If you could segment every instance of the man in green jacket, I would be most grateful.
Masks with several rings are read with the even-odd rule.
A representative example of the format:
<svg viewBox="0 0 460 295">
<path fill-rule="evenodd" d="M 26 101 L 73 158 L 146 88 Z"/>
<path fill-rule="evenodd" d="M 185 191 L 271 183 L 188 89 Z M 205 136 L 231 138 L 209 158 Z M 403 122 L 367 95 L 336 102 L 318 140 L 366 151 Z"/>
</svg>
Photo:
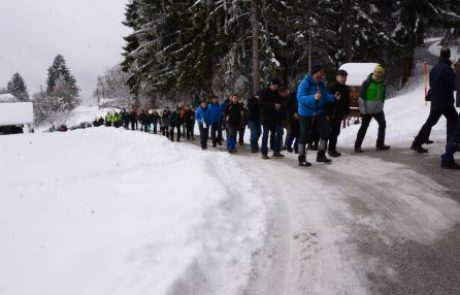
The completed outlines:
<svg viewBox="0 0 460 295">
<path fill-rule="evenodd" d="M 355 145 L 355 153 L 363 153 L 362 144 L 371 120 L 375 118 L 379 126 L 376 147 L 377 151 L 389 150 L 391 146 L 385 145 L 385 138 L 386 124 L 385 115 L 383 109 L 386 96 L 386 85 L 384 81 L 384 69 L 380 64 L 375 67 L 374 73 L 370 74 L 368 78 L 362 84 L 360 93 L 359 106 L 362 117 L 362 123 L 358 133 Z"/>
</svg>

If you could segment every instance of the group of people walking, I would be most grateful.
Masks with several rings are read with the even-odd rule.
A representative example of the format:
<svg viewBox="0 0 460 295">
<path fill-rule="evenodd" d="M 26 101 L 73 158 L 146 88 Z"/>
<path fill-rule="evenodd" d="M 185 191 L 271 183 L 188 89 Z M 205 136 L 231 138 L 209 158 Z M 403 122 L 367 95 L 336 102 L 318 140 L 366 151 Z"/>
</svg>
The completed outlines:
<svg viewBox="0 0 460 295">
<path fill-rule="evenodd" d="M 226 134 L 226 146 L 229 153 L 233 154 L 237 152 L 237 143 L 243 146 L 246 127 L 250 129 L 250 145 L 252 153 L 261 153 L 262 159 L 279 158 L 286 157 L 280 152 L 284 149 L 298 154 L 298 162 L 300 167 L 308 167 L 312 165 L 307 159 L 307 150 L 317 150 L 316 162 L 330 164 L 333 158 L 342 156 L 337 147 L 343 120 L 350 114 L 350 90 L 347 84 L 348 73 L 343 70 L 337 70 L 335 81 L 325 84 L 325 68 L 321 65 L 314 65 L 309 73 L 300 83 L 295 91 L 289 91 L 277 77 L 272 79 L 266 88 L 247 100 L 247 108 L 236 93 L 221 103 L 217 96 L 211 96 L 209 101 L 204 98 L 196 108 L 179 103 L 174 111 L 166 107 L 160 114 L 155 110 L 137 112 L 133 110 L 129 113 L 124 110 L 118 114 L 107 113 L 105 122 L 107 126 L 123 127 L 137 131 L 139 123 L 142 131 L 155 133 L 159 132 L 173 141 L 180 141 L 183 136 L 190 140 L 194 140 L 195 121 L 197 123 L 200 135 L 200 145 L 203 150 L 208 149 L 208 140 L 215 147 L 223 145 L 223 130 Z M 454 104 L 454 91 L 457 91 L 457 107 L 460 107 L 460 60 L 455 66 L 455 72 L 450 61 L 450 49 L 442 49 L 439 63 L 430 71 L 430 90 L 426 98 L 431 101 L 431 111 L 427 121 L 413 141 L 411 148 L 418 153 L 428 152 L 422 145 L 432 143 L 429 139 L 431 129 L 443 114 L 447 119 L 447 142 L 446 151 L 442 158 L 441 168 L 452 169 L 460 169 L 453 156 L 458 149 L 460 138 L 460 120 Z M 380 152 L 390 150 L 390 146 L 385 143 L 386 123 L 384 106 L 387 95 L 385 79 L 385 69 L 378 64 L 361 85 L 359 99 L 359 110 L 361 114 L 362 122 L 355 140 L 354 151 L 359 154 L 364 152 L 362 145 L 371 120 L 375 119 L 378 124 L 378 134 L 375 149 Z M 268 155 L 271 148 L 272 154 Z"/>
</svg>

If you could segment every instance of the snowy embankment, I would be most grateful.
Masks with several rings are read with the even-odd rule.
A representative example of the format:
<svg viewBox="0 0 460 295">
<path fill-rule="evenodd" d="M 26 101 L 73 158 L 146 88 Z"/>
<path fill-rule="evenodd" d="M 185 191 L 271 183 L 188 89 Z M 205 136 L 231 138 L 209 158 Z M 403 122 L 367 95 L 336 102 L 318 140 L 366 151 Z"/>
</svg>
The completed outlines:
<svg viewBox="0 0 460 295">
<path fill-rule="evenodd" d="M 240 294 L 246 287 L 252 267 L 252 254 L 262 247 L 265 228 L 265 213 L 259 190 L 245 173 L 226 154 L 204 153 L 192 146 L 173 145 L 162 137 L 106 128 L 100 128 L 66 133 L 34 134 L 0 137 L 0 163 L 2 168 L 0 187 L 0 233 L 2 240 L 0 247 L 0 294 L 30 294 L 123 294 Z"/>
</svg>

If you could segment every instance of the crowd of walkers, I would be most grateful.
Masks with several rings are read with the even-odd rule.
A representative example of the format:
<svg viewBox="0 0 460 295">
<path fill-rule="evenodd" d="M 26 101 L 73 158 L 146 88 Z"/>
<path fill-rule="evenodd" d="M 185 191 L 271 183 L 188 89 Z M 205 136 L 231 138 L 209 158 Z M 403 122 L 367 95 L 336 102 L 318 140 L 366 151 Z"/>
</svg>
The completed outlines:
<svg viewBox="0 0 460 295">
<path fill-rule="evenodd" d="M 266 89 L 260 91 L 254 96 L 248 99 L 246 107 L 237 94 L 233 94 L 227 99 L 221 102 L 217 96 L 211 96 L 208 100 L 204 99 L 195 107 L 179 103 L 175 110 L 170 110 L 167 106 L 160 114 L 155 110 L 137 112 L 133 110 L 129 113 L 125 110 L 119 113 L 108 113 L 105 119 L 99 118 L 94 124 L 118 127 L 155 133 L 159 132 L 173 141 L 180 141 L 184 136 L 189 140 L 195 140 L 195 122 L 198 126 L 201 149 L 207 150 L 209 141 L 214 148 L 223 145 L 223 134 L 225 130 L 227 151 L 232 154 L 237 153 L 237 145 L 244 145 L 245 130 L 249 128 L 251 153 L 261 153 L 262 159 L 283 158 L 282 150 L 297 153 L 299 166 L 306 167 L 313 165 L 307 160 L 307 150 L 316 150 L 316 162 L 328 164 L 341 155 L 337 148 L 343 120 L 350 114 L 350 89 L 346 86 L 348 73 L 342 69 L 337 71 L 335 80 L 325 84 L 325 68 L 321 65 L 314 65 L 309 73 L 300 83 L 295 91 L 291 91 L 277 78 L 272 78 Z M 460 60 L 453 69 L 450 59 L 450 51 L 443 48 L 439 62 L 430 72 L 430 90 L 426 99 L 431 101 L 431 111 L 426 123 L 415 138 L 411 148 L 418 153 L 428 152 L 422 145 L 432 143 L 429 139 L 431 129 L 443 114 L 448 119 L 446 152 L 442 157 L 441 167 L 448 169 L 460 169 L 453 156 L 458 149 L 460 138 L 460 123 L 459 116 L 455 108 L 454 91 L 457 91 L 457 107 L 460 107 Z M 360 87 L 359 106 L 362 122 L 355 140 L 354 150 L 358 155 L 364 152 L 362 145 L 372 118 L 378 122 L 378 134 L 376 144 L 376 151 L 388 151 L 391 147 L 385 143 L 386 124 L 384 106 L 387 94 L 385 79 L 385 70 L 381 65 L 377 65 Z M 273 152 L 269 156 L 269 148 Z"/>
</svg>

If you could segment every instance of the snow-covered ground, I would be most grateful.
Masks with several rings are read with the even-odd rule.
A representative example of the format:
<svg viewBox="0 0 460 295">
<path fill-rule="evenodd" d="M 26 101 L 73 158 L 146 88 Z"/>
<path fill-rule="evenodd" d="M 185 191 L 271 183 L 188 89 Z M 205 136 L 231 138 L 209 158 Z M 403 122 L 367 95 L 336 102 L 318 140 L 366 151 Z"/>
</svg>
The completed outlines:
<svg viewBox="0 0 460 295">
<path fill-rule="evenodd" d="M 66 133 L 34 134 L 0 137 L 0 162 L 2 168 L 0 186 L 0 294 L 16 295 L 41 294 L 157 294 L 240 294 L 246 287 L 252 267 L 252 254 L 260 249 L 264 235 L 265 223 L 261 192 L 250 176 L 225 154 L 204 153 L 192 146 L 177 146 L 161 137 L 107 128 L 94 128 Z"/>
</svg>

